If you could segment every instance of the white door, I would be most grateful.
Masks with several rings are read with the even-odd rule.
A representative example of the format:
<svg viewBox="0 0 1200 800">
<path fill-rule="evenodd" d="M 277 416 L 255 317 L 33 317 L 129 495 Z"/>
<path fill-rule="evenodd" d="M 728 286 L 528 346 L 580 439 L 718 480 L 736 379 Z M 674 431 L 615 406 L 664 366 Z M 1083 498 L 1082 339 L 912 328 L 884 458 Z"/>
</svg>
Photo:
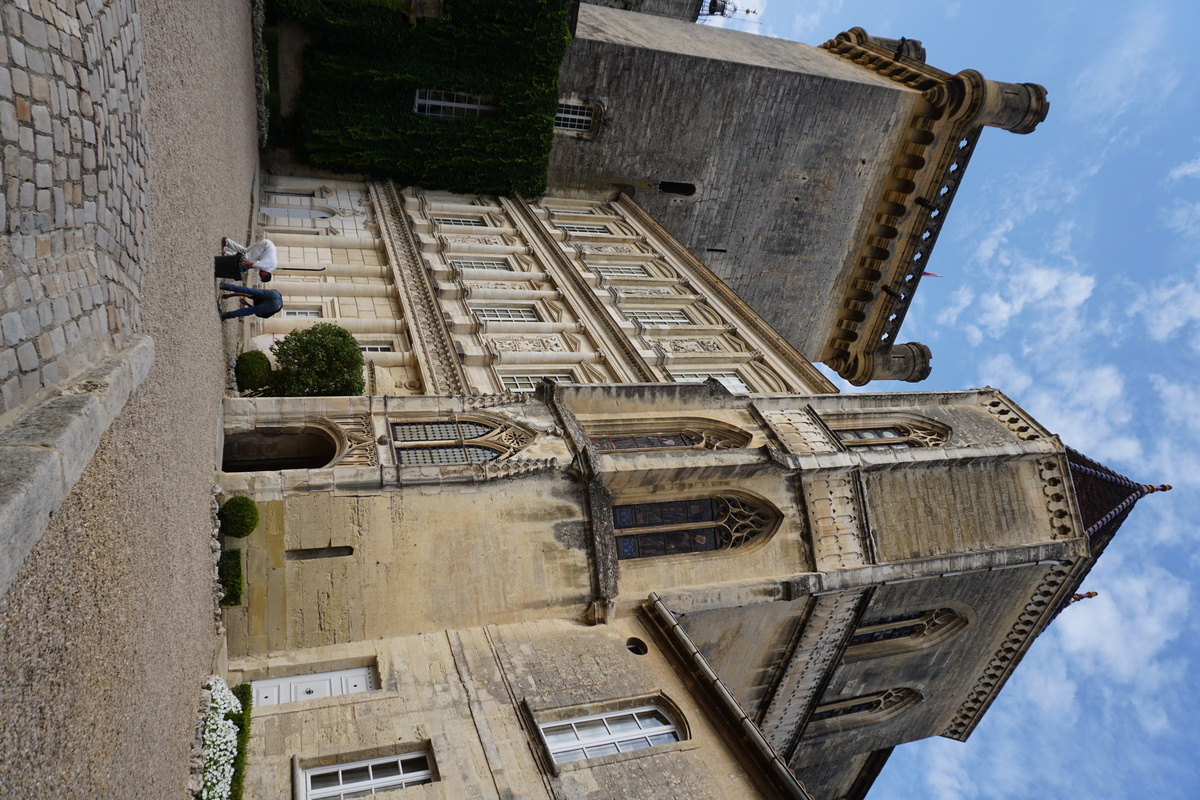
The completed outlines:
<svg viewBox="0 0 1200 800">
<path fill-rule="evenodd" d="M 254 706 L 273 705 L 296 701 L 375 690 L 379 687 L 371 667 L 301 675 L 253 681 Z"/>
</svg>

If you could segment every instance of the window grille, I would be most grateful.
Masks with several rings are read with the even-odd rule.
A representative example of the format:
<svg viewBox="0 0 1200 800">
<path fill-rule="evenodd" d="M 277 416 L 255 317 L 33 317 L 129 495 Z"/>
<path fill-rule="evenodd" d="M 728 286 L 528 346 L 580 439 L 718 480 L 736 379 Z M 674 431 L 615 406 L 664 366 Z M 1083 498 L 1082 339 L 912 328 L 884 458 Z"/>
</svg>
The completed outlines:
<svg viewBox="0 0 1200 800">
<path fill-rule="evenodd" d="M 665 310 L 636 309 L 624 311 L 625 315 L 629 318 L 645 324 L 687 325 L 692 324 L 691 320 L 684 312 L 677 310 Z"/>
<path fill-rule="evenodd" d="M 594 107 L 587 105 L 581 105 L 561 103 L 557 105 L 554 127 L 559 130 L 588 132 L 592 130 L 594 122 Z"/>
<path fill-rule="evenodd" d="M 536 322 L 540 320 L 534 309 L 527 307 L 474 307 L 473 311 L 480 319 L 492 321 L 529 322 Z"/>
<path fill-rule="evenodd" d="M 457 268 L 464 269 L 513 270 L 509 262 L 502 260 L 481 260 L 453 259 L 449 263 Z"/>
<path fill-rule="evenodd" d="M 391 345 L 383 344 L 359 344 L 359 350 L 365 353 L 378 352 L 393 352 L 393 349 Z"/>
<path fill-rule="evenodd" d="M 431 753 L 426 751 L 416 753 L 380 758 L 305 770 L 304 777 L 307 800 L 322 800 L 369 796 L 382 793 L 389 790 L 433 783 L 434 779 Z"/>
<path fill-rule="evenodd" d="M 946 435 L 933 429 L 907 424 L 898 424 L 889 426 L 853 428 L 840 428 L 832 426 L 843 445 L 858 449 L 881 450 L 937 446 L 945 441 Z"/>
<path fill-rule="evenodd" d="M 413 111 L 419 115 L 444 118 L 469 118 L 492 117 L 499 115 L 500 108 L 495 98 L 459 92 L 420 89 L 416 91 Z"/>
<path fill-rule="evenodd" d="M 680 741 L 680 734 L 677 726 L 665 712 L 655 705 L 582 717 L 538 725 L 554 763 L 566 763 L 641 749 Z"/>
<path fill-rule="evenodd" d="M 398 462 L 402 465 L 444 465 L 488 462 L 497 458 L 501 455 L 497 450 L 478 444 L 470 443 L 494 432 L 493 427 L 470 421 L 437 421 L 430 422 L 396 423 L 392 425 L 393 440 L 396 444 Z"/>
<path fill-rule="evenodd" d="M 711 377 L 717 380 L 733 394 L 750 394 L 751 390 L 738 373 L 731 371 L 715 371 L 711 372 L 689 372 L 671 373 L 672 378 L 677 382 L 684 383 L 701 383 Z"/>
<path fill-rule="evenodd" d="M 570 223 L 560 223 L 559 227 L 563 230 L 574 233 L 607 235 L 611 233 L 607 226 Z"/>
<path fill-rule="evenodd" d="M 735 497 L 718 497 L 613 506 L 613 519 L 619 560 L 722 550 L 739 547 L 763 534 L 774 522 L 771 514 L 757 504 Z"/>
<path fill-rule="evenodd" d="M 320 309 L 282 309 L 282 316 L 285 318 L 321 318 L 322 314 Z"/>
</svg>

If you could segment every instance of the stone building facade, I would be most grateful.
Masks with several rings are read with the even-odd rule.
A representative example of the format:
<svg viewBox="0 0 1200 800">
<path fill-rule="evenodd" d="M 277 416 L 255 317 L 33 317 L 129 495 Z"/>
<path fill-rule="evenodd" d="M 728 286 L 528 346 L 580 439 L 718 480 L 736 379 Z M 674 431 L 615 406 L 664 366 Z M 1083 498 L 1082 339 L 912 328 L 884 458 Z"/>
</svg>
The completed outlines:
<svg viewBox="0 0 1200 800">
<path fill-rule="evenodd" d="M 813 367 L 633 200 L 475 198 L 371 184 L 274 177 L 266 180 L 259 223 L 280 249 L 274 285 L 285 295 L 285 315 L 242 323 L 246 344 L 259 347 L 299 326 L 330 320 L 353 332 L 367 355 L 367 395 L 347 398 L 227 398 L 223 490 L 255 498 L 264 521 L 245 542 L 246 603 L 227 612 L 229 679 L 253 681 L 256 700 L 247 782 L 250 796 L 318 798 L 411 785 L 411 797 L 862 798 L 894 745 L 929 735 L 966 738 L 1034 638 L 1062 607 L 1135 501 L 1149 491 L 1074 453 L 997 390 L 840 396 Z"/>
<path fill-rule="evenodd" d="M 918 41 L 881 39 L 855 27 L 818 47 L 606 6 L 582 4 L 558 82 L 564 105 L 587 110 L 588 126 L 560 129 L 551 153 L 550 192 L 584 197 L 624 191 L 755 309 L 808 359 L 825 363 L 857 386 L 874 379 L 921 380 L 929 374 L 930 350 L 921 343 L 899 343 L 899 330 L 970 158 L 985 126 L 1028 134 L 1048 113 L 1044 87 L 991 81 L 972 69 L 953 75 L 925 63 L 925 50 Z"/>
</svg>

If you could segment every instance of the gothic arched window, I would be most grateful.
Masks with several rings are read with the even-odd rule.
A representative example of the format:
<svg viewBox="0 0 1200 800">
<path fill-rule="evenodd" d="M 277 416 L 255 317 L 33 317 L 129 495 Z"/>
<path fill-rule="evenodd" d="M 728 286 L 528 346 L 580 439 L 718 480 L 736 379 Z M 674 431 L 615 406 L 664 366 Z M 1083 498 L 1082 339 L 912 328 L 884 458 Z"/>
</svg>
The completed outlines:
<svg viewBox="0 0 1200 800">
<path fill-rule="evenodd" d="M 968 621 L 964 615 L 951 608 L 938 608 L 873 619 L 860 624 L 850 639 L 844 658 L 849 661 L 894 654 L 924 648 L 943 639 L 967 625 Z"/>
<path fill-rule="evenodd" d="M 948 440 L 949 432 L 930 426 L 899 422 L 888 424 L 873 425 L 847 420 L 842 422 L 825 420 L 844 446 L 855 449 L 882 450 L 937 446 Z"/>
<path fill-rule="evenodd" d="M 512 453 L 528 444 L 531 439 L 530 435 L 512 426 L 487 424 L 479 421 L 461 420 L 438 420 L 425 422 L 401 422 L 392 424 L 393 439 L 399 465 L 446 465 L 488 462 Z"/>
<path fill-rule="evenodd" d="M 613 506 L 613 519 L 619 560 L 724 550 L 742 546 L 761 537 L 774 527 L 779 517 L 757 503 L 733 496 L 714 497 Z"/>
<path fill-rule="evenodd" d="M 895 717 L 921 700 L 921 694 L 913 689 L 902 687 L 824 704 L 817 706 L 805 731 L 806 737 L 876 724 Z"/>
<path fill-rule="evenodd" d="M 628 435 L 609 435 L 593 436 L 590 441 L 598 452 L 630 452 L 665 449 L 674 450 L 726 449 L 744 447 L 749 436 L 732 434 L 722 431 L 688 427 L 674 432 L 648 431 L 633 431 Z"/>
</svg>

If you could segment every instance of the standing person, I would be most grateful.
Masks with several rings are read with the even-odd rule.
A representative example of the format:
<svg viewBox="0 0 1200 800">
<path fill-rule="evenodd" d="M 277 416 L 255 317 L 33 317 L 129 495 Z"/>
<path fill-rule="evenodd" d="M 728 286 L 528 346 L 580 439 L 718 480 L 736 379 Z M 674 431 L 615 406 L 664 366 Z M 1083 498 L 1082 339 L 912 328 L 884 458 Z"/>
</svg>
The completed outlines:
<svg viewBox="0 0 1200 800">
<path fill-rule="evenodd" d="M 279 312 L 283 306 L 281 294 L 277 290 L 258 289 L 234 284 L 222 283 L 221 288 L 227 292 L 221 298 L 241 297 L 245 306 L 230 312 L 220 312 L 220 317 L 222 321 L 232 318 L 244 317 L 252 314 L 261 318 L 268 318 Z M 251 305 L 246 298 L 252 298 L 255 302 Z"/>
<path fill-rule="evenodd" d="M 242 255 L 242 268 L 244 273 L 253 268 L 258 269 L 260 280 L 265 283 L 272 279 L 271 273 L 276 269 L 277 265 L 276 247 L 272 241 L 264 237 L 262 240 L 247 248 L 226 237 L 222 239 L 222 251 L 228 255 L 238 254 Z"/>
</svg>

